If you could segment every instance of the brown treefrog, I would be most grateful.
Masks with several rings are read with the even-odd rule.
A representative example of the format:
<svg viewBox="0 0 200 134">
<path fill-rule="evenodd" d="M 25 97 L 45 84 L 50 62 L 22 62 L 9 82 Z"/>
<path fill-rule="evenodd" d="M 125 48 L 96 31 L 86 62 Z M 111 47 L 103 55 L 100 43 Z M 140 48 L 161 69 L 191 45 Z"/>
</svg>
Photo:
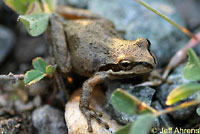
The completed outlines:
<svg viewBox="0 0 200 134">
<path fill-rule="evenodd" d="M 80 109 L 86 118 L 88 125 L 88 131 L 92 132 L 91 118 L 96 119 L 99 123 L 103 124 L 106 128 L 109 128 L 107 124 L 101 121 L 99 113 L 90 107 L 90 100 L 92 91 L 95 86 L 104 82 L 110 79 L 117 79 L 130 78 L 138 75 L 142 75 L 148 73 L 152 71 L 156 64 L 156 60 L 154 56 L 150 50 L 150 41 L 144 38 L 140 38 L 135 41 L 131 41 L 122 39 L 116 31 L 112 22 L 88 11 L 66 7 L 60 7 L 57 12 L 66 18 L 68 20 L 59 19 L 59 16 L 53 15 L 50 18 L 50 26 L 47 33 L 48 33 L 49 47 L 51 55 L 54 57 L 54 61 L 58 66 L 61 71 L 67 73 L 74 72 L 80 75 L 90 77 L 83 84 L 82 88 L 82 92 L 80 98 L 80 104 L 79 102 Z"/>
</svg>

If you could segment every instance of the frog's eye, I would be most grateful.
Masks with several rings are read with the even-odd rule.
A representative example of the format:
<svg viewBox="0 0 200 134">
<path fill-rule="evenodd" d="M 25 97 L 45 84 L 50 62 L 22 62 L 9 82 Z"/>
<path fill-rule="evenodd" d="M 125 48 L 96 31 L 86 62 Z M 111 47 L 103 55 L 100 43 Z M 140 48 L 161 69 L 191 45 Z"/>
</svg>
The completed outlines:
<svg viewBox="0 0 200 134">
<path fill-rule="evenodd" d="M 121 60 L 119 63 L 119 67 L 124 70 L 128 70 L 132 69 L 132 62 L 128 60 Z"/>
</svg>

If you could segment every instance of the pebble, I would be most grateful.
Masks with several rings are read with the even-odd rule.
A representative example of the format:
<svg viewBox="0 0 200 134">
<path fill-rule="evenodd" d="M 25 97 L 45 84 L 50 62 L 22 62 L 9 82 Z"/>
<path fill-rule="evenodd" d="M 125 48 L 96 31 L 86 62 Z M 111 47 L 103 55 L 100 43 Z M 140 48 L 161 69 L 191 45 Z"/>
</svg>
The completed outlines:
<svg viewBox="0 0 200 134">
<path fill-rule="evenodd" d="M 33 124 L 36 130 L 37 130 L 37 134 L 65 134 L 67 133 L 67 129 L 64 120 L 64 113 L 60 111 L 59 110 L 54 108 L 49 105 L 45 105 L 43 106 L 38 108 L 33 111 L 32 116 Z"/>
</svg>

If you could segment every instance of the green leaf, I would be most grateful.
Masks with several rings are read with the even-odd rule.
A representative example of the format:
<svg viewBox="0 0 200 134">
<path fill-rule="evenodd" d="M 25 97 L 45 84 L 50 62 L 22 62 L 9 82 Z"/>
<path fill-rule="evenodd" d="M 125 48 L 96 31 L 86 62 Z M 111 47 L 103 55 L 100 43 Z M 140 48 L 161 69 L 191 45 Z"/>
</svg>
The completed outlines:
<svg viewBox="0 0 200 134">
<path fill-rule="evenodd" d="M 27 72 L 26 72 L 24 80 L 25 84 L 25 85 L 29 85 L 33 84 L 37 82 L 46 76 L 45 75 L 43 72 L 36 70 L 31 70 Z"/>
<path fill-rule="evenodd" d="M 55 4 L 56 5 L 54 0 L 42 0 L 43 6 L 46 13 L 50 13 L 54 12 L 55 8 Z"/>
<path fill-rule="evenodd" d="M 34 59 L 33 58 L 32 64 L 34 68 L 35 69 L 44 73 L 46 73 L 46 68 L 48 65 L 48 64 L 43 58 L 39 57 L 38 57 Z"/>
<path fill-rule="evenodd" d="M 196 83 L 187 83 L 189 84 L 184 84 L 177 87 L 171 91 L 167 98 L 166 103 L 167 105 L 171 105 L 175 103 L 176 102 L 188 97 L 189 96 L 198 91 L 200 91 L 200 84 Z"/>
<path fill-rule="evenodd" d="M 116 132 L 114 133 L 117 134 L 129 134 L 130 132 L 131 127 L 132 123 L 130 123 L 126 125 L 121 128 Z"/>
<path fill-rule="evenodd" d="M 189 80 L 200 80 L 200 61 L 196 54 L 195 53 L 192 49 L 188 49 L 188 53 L 189 59 L 187 64 L 182 71 L 182 75 L 185 76 L 183 77 Z"/>
<path fill-rule="evenodd" d="M 143 102 L 142 102 L 138 99 L 130 94 L 120 89 L 116 89 L 118 90 L 114 91 L 111 97 L 112 103 L 116 109 L 117 109 L 121 112 L 125 112 L 124 113 L 132 115 L 137 114 L 143 114 L 148 112 L 152 112 L 154 109 L 149 107 L 148 105 Z"/>
<path fill-rule="evenodd" d="M 47 28 L 50 14 L 42 13 L 38 13 L 40 14 L 23 15 L 20 15 L 19 18 L 20 21 L 25 25 L 27 30 L 28 30 L 28 33 L 32 36 L 37 36 L 43 33 Z"/>
<path fill-rule="evenodd" d="M 18 13 L 21 14 L 25 14 L 25 13 L 27 9 L 27 5 L 28 5 L 34 1 L 36 0 L 28 0 L 30 1 L 24 0 L 4 0 L 4 1 L 6 4 L 7 5 L 12 9 Z"/>
<path fill-rule="evenodd" d="M 51 65 L 47 65 L 46 68 L 46 73 L 49 74 L 53 74 L 55 71 L 56 67 Z"/>
<path fill-rule="evenodd" d="M 151 114 L 143 114 L 145 115 L 140 115 L 138 118 L 131 127 L 130 134 L 148 134 L 152 126 L 153 122 L 156 117 L 155 115 Z"/>
<path fill-rule="evenodd" d="M 200 115 L 200 108 L 198 108 L 197 107 L 196 112 L 198 115 L 199 117 Z"/>
<path fill-rule="evenodd" d="M 41 5 L 39 1 L 36 1 L 34 0 L 32 3 L 27 6 L 27 9 L 25 14 L 29 15 L 32 14 L 36 14 L 43 13 L 43 11 L 41 7 Z"/>
</svg>

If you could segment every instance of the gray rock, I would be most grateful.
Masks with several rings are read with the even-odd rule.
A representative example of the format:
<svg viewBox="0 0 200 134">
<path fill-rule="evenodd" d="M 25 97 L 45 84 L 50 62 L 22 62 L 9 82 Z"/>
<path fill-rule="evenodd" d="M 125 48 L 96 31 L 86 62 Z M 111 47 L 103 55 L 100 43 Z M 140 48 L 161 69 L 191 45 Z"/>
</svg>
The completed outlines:
<svg viewBox="0 0 200 134">
<path fill-rule="evenodd" d="M 21 124 L 18 122 L 22 122 L 18 119 L 20 118 L 11 118 L 9 119 L 4 119 L 0 121 L 0 133 L 3 134 L 16 134 L 20 132 L 20 130 Z"/>
<path fill-rule="evenodd" d="M 33 124 L 36 129 L 38 134 L 66 134 L 67 132 L 67 128 L 64 121 L 64 113 L 48 105 L 43 106 L 33 111 L 32 116 Z"/>
<path fill-rule="evenodd" d="M 174 127 L 174 123 L 173 125 L 172 120 L 168 115 L 164 114 L 165 115 L 162 115 L 157 118 L 159 123 L 157 124 L 159 124 L 159 128 L 157 128 L 157 130 L 161 130 L 162 128 L 166 128 L 167 129 L 171 127 Z M 153 107 L 157 110 L 159 111 L 164 109 L 162 107 L 161 105 L 158 101 L 154 101 L 156 102 L 152 102 L 152 107 Z"/>
<path fill-rule="evenodd" d="M 33 102 L 31 101 L 27 103 L 24 103 L 20 100 L 16 100 L 14 103 L 14 105 L 16 109 L 18 112 L 22 112 L 30 110 L 34 108 Z"/>
<path fill-rule="evenodd" d="M 185 44 L 185 40 L 181 40 L 185 37 L 185 35 L 168 22 L 164 20 L 159 16 L 140 5 L 136 1 L 130 0 L 93 0 L 89 1 L 88 8 L 90 10 L 97 13 L 114 22 L 117 29 L 121 31 L 125 31 L 125 38 L 130 40 L 134 40 L 140 37 L 147 38 L 152 42 L 152 49 L 156 56 L 158 60 L 158 67 L 164 66 L 168 61 L 173 54 Z M 182 19 L 181 19 L 174 6 L 165 0 L 158 1 L 148 1 L 148 4 L 154 8 L 160 11 L 171 18 L 179 24 L 185 26 Z"/>
<path fill-rule="evenodd" d="M 139 99 L 149 105 L 151 104 L 151 101 L 153 96 L 155 92 L 155 90 L 149 87 L 135 87 L 131 84 L 123 84 L 119 82 L 113 81 L 108 84 L 108 89 L 106 93 L 106 103 L 105 107 L 108 112 L 109 114 L 110 112 L 110 116 L 117 121 L 122 124 L 126 124 L 130 122 L 132 122 L 136 120 L 137 116 L 131 116 L 120 112 L 114 108 L 110 99 L 111 95 L 117 88 L 121 88 L 126 91 L 137 97 Z"/>
<path fill-rule="evenodd" d="M 177 8 L 180 13 L 187 24 L 187 26 L 191 29 L 193 29 L 199 26 L 200 26 L 200 15 L 199 17 L 200 7 L 199 9 L 200 5 L 200 1 L 198 0 L 189 0 L 191 1 L 185 0 L 175 0 L 177 1 L 173 1 L 173 2 Z M 185 10 L 186 9 L 188 10 Z"/>
<path fill-rule="evenodd" d="M 14 44 L 14 36 L 13 32 L 9 29 L 1 25 L 0 26 L 0 64 L 2 63 L 4 59 L 8 54 L 11 50 Z"/>
<path fill-rule="evenodd" d="M 182 77 L 181 71 L 185 65 L 186 64 L 183 64 L 175 69 L 173 73 L 169 75 L 168 80 L 173 82 L 174 83 L 170 85 L 166 83 L 161 86 L 157 91 L 157 93 L 156 95 L 159 100 L 164 107 L 167 107 L 165 103 L 166 100 L 168 95 L 173 89 L 182 84 L 189 83 L 190 81 Z M 170 113 L 173 118 L 176 119 L 182 120 L 187 119 L 192 116 L 195 110 L 196 106 L 191 106 L 193 107 L 188 107 L 174 112 Z M 200 93 L 197 93 L 189 97 L 188 98 L 176 103 L 176 104 L 172 105 L 174 106 L 181 103 L 195 99 L 199 94 Z"/>
<path fill-rule="evenodd" d="M 45 44 L 45 40 L 44 40 L 43 36 L 36 37 L 34 38 L 27 36 L 21 36 L 18 42 L 18 44 L 15 49 L 14 54 L 15 57 L 17 61 L 22 63 L 27 62 L 33 61 L 31 60 L 36 57 L 43 56 L 48 52 L 47 49 L 47 44 Z"/>
<path fill-rule="evenodd" d="M 56 3 L 58 5 L 67 5 L 67 0 L 57 0 Z"/>
<path fill-rule="evenodd" d="M 12 109 L 14 105 L 14 102 L 9 100 L 9 99 L 6 98 L 6 95 L 2 94 L 1 96 L 0 94 L 0 107 L 9 108 L 7 109 Z"/>
<path fill-rule="evenodd" d="M 79 8 L 86 8 L 88 4 L 88 0 L 66 0 L 67 5 Z"/>
</svg>

